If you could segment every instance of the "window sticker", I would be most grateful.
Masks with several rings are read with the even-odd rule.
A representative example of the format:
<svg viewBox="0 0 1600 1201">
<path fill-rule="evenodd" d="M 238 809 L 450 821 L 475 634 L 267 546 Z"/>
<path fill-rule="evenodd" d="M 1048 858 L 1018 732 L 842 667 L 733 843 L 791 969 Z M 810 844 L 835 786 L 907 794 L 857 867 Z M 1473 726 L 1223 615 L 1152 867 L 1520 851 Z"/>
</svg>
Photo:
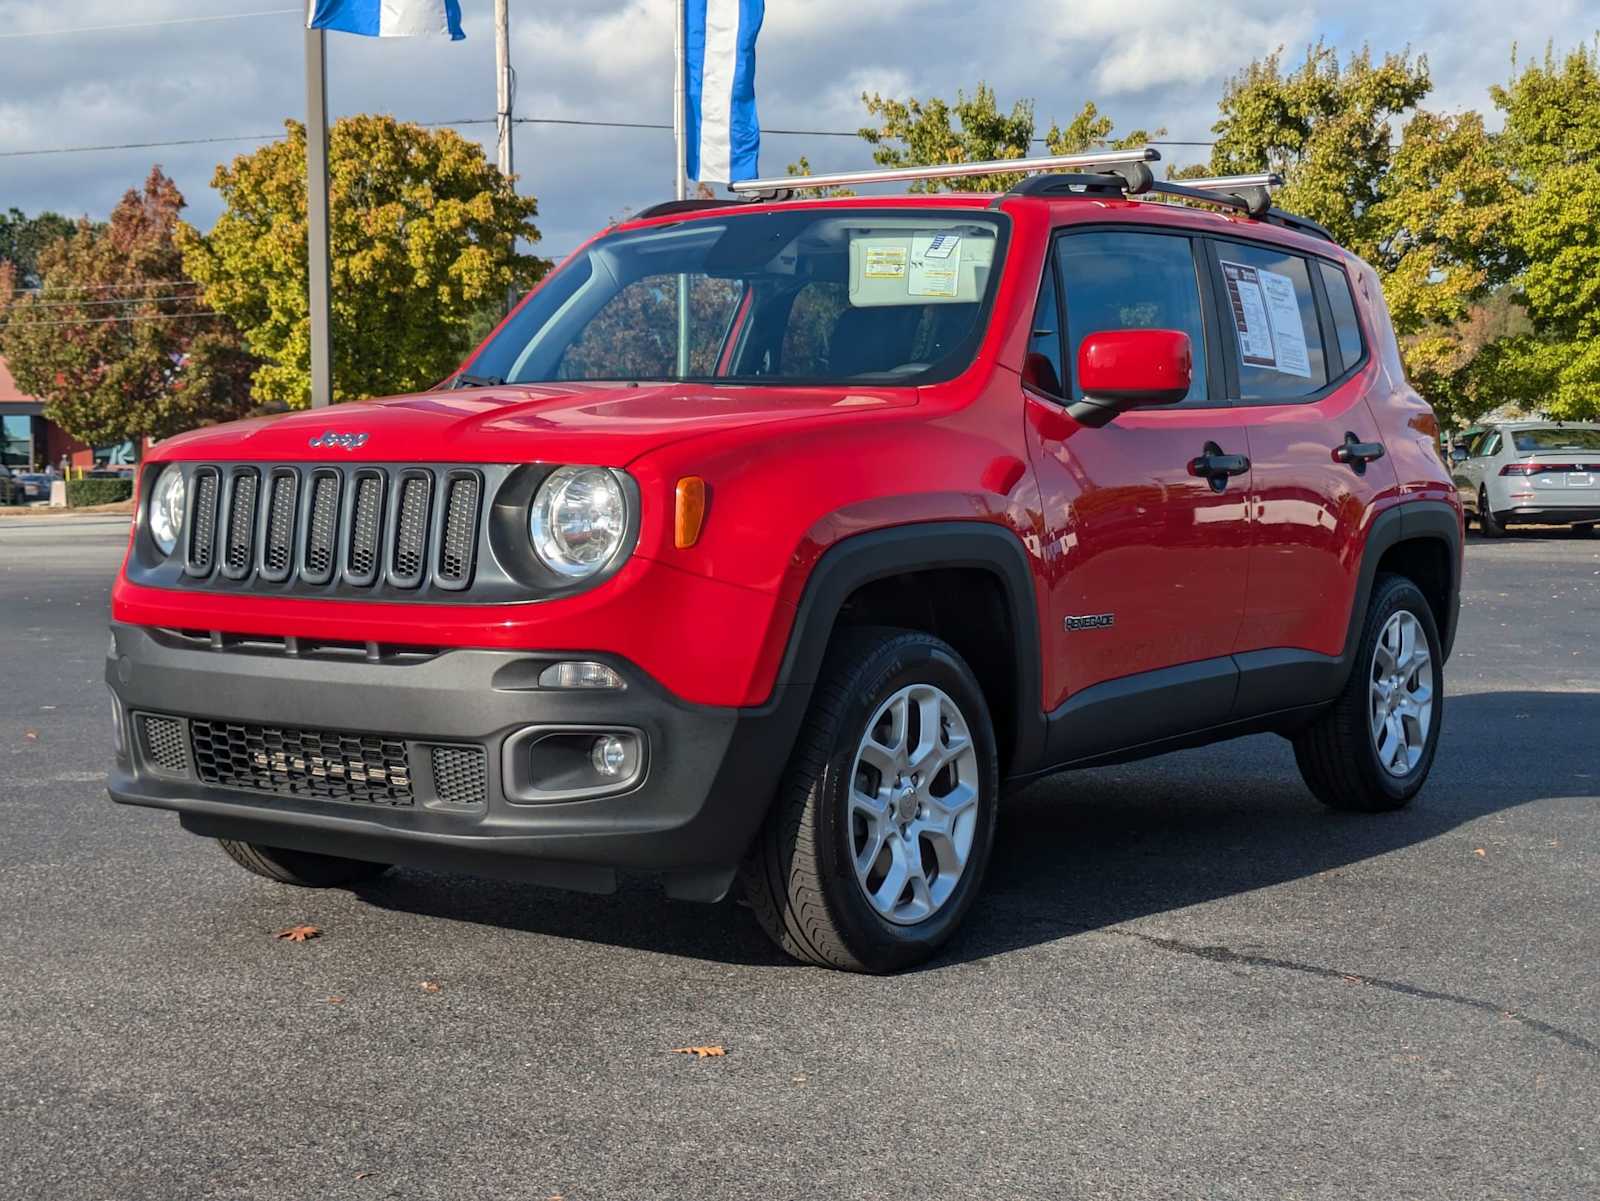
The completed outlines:
<svg viewBox="0 0 1600 1201">
<path fill-rule="evenodd" d="M 927 235 L 917 234 L 912 236 L 908 283 L 908 293 L 913 296 L 940 297 L 958 297 L 961 266 L 961 240 L 959 236 L 944 234 Z"/>
<path fill-rule="evenodd" d="M 896 279 L 904 277 L 907 269 L 908 251 L 904 245 L 874 245 L 870 244 L 864 247 L 863 276 L 869 279 Z"/>
<path fill-rule="evenodd" d="M 1289 276 L 1222 259 L 1221 265 L 1244 364 L 1309 379 L 1311 375 L 1306 339 L 1292 280 Z"/>
</svg>

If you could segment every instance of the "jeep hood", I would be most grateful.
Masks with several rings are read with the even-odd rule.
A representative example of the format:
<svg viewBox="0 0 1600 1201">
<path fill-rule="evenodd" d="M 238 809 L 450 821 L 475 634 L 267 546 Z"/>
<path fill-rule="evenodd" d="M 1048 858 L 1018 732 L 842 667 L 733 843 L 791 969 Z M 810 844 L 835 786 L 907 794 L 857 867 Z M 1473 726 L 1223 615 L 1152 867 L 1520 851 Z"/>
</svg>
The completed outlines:
<svg viewBox="0 0 1600 1201">
<path fill-rule="evenodd" d="M 713 432 L 793 420 L 915 405 L 915 389 L 723 386 L 667 382 L 634 385 L 558 384 L 515 385 L 423 393 L 240 421 L 193 431 L 161 442 L 157 458 L 228 461 L 571 462 L 618 467 L 671 443 Z"/>
</svg>

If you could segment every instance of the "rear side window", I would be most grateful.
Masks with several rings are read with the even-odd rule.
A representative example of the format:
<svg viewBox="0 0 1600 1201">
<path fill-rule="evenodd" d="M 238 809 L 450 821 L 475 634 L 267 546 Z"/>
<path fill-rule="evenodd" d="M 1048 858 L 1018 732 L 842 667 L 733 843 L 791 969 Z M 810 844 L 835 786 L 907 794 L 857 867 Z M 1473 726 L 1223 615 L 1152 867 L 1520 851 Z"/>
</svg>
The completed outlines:
<svg viewBox="0 0 1600 1201">
<path fill-rule="evenodd" d="M 1513 441 L 1518 452 L 1527 453 L 1557 450 L 1576 450 L 1588 452 L 1600 452 L 1600 429 L 1551 427 L 1518 430 L 1513 432 Z"/>
<path fill-rule="evenodd" d="M 1193 368 L 1192 383 L 1186 401 L 1207 399 L 1207 369 L 1205 331 L 1196 266 L 1190 242 L 1186 237 L 1143 233 L 1093 232 L 1063 236 L 1056 246 L 1066 310 L 1067 368 L 1075 366 L 1081 341 L 1092 332 L 1130 328 L 1173 329 L 1186 333 L 1190 338 Z M 1074 400 L 1083 398 L 1074 378 L 1071 389 Z"/>
<path fill-rule="evenodd" d="M 1326 291 L 1336 333 L 1343 369 L 1348 370 L 1362 358 L 1362 337 L 1351 290 L 1345 272 L 1333 264 L 1322 262 L 1319 266 Z"/>
<path fill-rule="evenodd" d="M 1240 366 L 1241 398 L 1247 401 L 1291 401 L 1315 393 L 1327 384 L 1328 376 L 1315 299 L 1305 259 L 1269 247 L 1220 242 L 1215 245 L 1221 270 L 1224 308 L 1232 322 Z"/>
</svg>

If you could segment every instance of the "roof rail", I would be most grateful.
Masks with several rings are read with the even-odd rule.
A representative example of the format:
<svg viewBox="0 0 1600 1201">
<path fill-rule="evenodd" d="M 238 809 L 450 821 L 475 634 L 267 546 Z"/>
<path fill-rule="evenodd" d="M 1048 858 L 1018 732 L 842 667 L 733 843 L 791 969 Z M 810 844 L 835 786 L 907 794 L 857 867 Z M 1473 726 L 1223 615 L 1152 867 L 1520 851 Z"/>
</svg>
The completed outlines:
<svg viewBox="0 0 1600 1201">
<path fill-rule="evenodd" d="M 1264 219 L 1271 223 L 1337 244 L 1337 238 L 1323 225 L 1313 220 L 1273 207 L 1268 209 Z"/>
<path fill-rule="evenodd" d="M 790 176 L 738 181 L 729 185 L 730 190 L 741 197 L 763 197 L 775 193 L 787 193 L 797 188 L 819 188 L 907 181 L 919 181 L 996 174 L 1032 173 L 1107 167 L 1160 160 L 1160 152 L 1149 146 L 1130 150 L 1109 150 L 1069 155 L 904 167 L 865 171 L 841 172 L 811 176 Z"/>
<path fill-rule="evenodd" d="M 739 202 L 734 199 L 722 199 L 700 197 L 664 201 L 648 207 L 628 218 L 628 220 L 639 220 L 713 208 L 724 208 Z"/>
</svg>

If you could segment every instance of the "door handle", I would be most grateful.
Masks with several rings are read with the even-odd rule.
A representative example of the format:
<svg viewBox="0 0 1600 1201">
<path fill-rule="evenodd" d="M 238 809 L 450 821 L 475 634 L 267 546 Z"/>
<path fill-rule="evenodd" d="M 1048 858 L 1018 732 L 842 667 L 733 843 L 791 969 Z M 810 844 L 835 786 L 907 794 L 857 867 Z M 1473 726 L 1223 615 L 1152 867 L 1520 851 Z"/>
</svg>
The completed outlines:
<svg viewBox="0 0 1600 1201">
<path fill-rule="evenodd" d="M 1344 443 L 1332 449 L 1334 461 L 1352 466 L 1357 474 L 1364 474 L 1368 462 L 1384 457 L 1386 450 L 1382 443 L 1359 441 L 1355 433 L 1346 431 Z"/>
<path fill-rule="evenodd" d="M 1247 473 L 1251 465 L 1248 456 L 1224 453 L 1216 442 L 1206 442 L 1202 454 L 1189 462 L 1188 469 L 1191 475 L 1207 479 L 1213 491 L 1221 493 L 1225 489 L 1230 478 Z"/>
</svg>

